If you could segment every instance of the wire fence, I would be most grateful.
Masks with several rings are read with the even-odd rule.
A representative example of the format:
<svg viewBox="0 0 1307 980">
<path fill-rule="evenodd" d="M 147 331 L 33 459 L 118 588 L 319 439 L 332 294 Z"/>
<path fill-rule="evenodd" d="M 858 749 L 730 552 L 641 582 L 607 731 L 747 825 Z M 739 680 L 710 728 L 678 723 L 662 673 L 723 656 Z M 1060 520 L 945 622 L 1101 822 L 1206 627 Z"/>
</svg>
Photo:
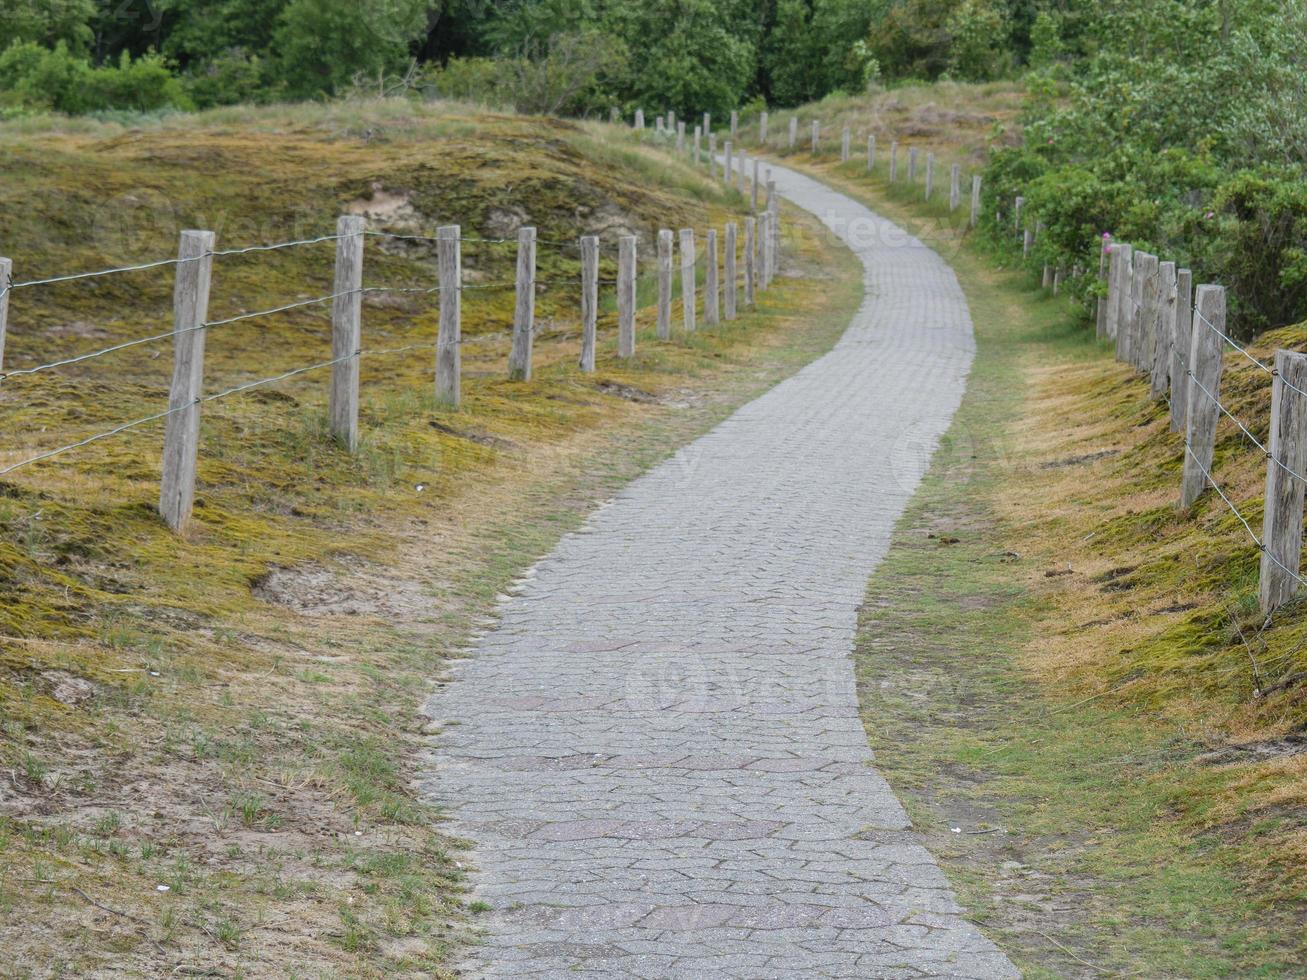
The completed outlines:
<svg viewBox="0 0 1307 980">
<path fill-rule="evenodd" d="M 456 407 L 459 399 L 457 350 L 484 338 L 461 336 L 461 295 L 512 290 L 518 297 L 512 317 L 510 377 L 530 377 L 531 339 L 549 328 L 534 317 L 534 302 L 539 290 L 573 289 L 582 312 L 582 370 L 593 371 L 600 286 L 628 292 L 630 301 L 618 301 L 619 356 L 634 355 L 637 292 L 652 279 L 666 281 L 658 296 L 660 322 L 669 319 L 673 297 L 697 304 L 706 256 L 697 254 L 692 278 L 683 281 L 680 267 L 639 270 L 636 238 L 603 244 L 596 236 L 575 241 L 540 239 L 528 228 L 512 239 L 461 235 L 455 226 L 432 235 L 368 229 L 361 217 L 342 217 L 336 233 L 232 248 L 214 249 L 209 232 L 185 232 L 178 257 L 27 280 L 14 280 L 11 260 L 0 258 L 0 385 L 169 340 L 174 347 L 174 372 L 166 407 L 1 465 L 0 477 L 160 421 L 166 424 L 161 512 L 177 531 L 189 519 L 189 499 L 171 513 L 166 505 L 171 485 L 194 485 L 195 446 L 181 446 L 181 466 L 190 473 L 169 473 L 175 421 L 194 418 L 202 405 L 331 368 L 330 408 L 333 436 L 352 451 L 356 443 L 359 361 L 426 351 L 437 352 L 435 377 L 438 399 Z M 31 365 L 3 369 L 4 341 L 25 290 L 163 269 L 174 269 L 174 327 Z M 202 392 L 203 335 L 223 327 L 324 307 L 330 307 L 332 357 L 206 393 Z M 214 259 L 288 251 L 330 243 L 336 244 L 335 285 L 328 293 L 216 318 L 206 317 Z M 430 296 L 440 301 L 440 326 L 437 340 L 369 348 L 362 344 L 362 300 L 369 295 Z M 434 243 L 439 266 L 426 283 L 366 284 L 362 280 L 366 240 Z M 518 248 L 517 274 L 514 278 L 466 282 L 459 255 L 465 245 Z M 536 248 L 554 249 L 566 263 L 576 265 L 576 275 L 536 275 Z M 599 276 L 604 255 L 616 255 L 618 276 Z M 187 250 L 187 236 L 202 235 L 210 246 Z M 702 239 L 703 231 L 692 230 L 692 241 Z"/>
</svg>

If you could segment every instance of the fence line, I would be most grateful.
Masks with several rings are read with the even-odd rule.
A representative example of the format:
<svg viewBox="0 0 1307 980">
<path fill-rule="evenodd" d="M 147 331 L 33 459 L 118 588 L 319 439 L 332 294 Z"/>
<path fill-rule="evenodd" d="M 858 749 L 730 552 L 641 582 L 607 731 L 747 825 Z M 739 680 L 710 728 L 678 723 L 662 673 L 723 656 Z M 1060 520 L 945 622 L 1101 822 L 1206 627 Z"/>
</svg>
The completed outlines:
<svg viewBox="0 0 1307 980">
<path fill-rule="evenodd" d="M 638 285 L 661 277 L 661 270 L 638 274 L 637 238 L 628 235 L 607 246 L 596 236 L 584 236 L 575 242 L 538 239 L 533 228 L 522 228 L 515 240 L 462 235 L 458 226 L 444 226 L 433 236 L 368 229 L 362 216 L 341 216 L 335 233 L 273 243 L 216 249 L 211 231 L 183 232 L 178 257 L 16 282 L 11 258 L 0 258 L 0 383 L 89 361 L 148 344 L 172 340 L 174 361 L 167 408 L 110 427 L 0 467 L 1 476 L 162 420 L 165 424 L 159 512 L 169 526 L 180 533 L 189 523 L 194 496 L 199 445 L 199 415 L 202 405 L 314 372 L 332 369 L 327 408 L 333 437 L 346 451 L 355 452 L 358 444 L 359 365 L 361 360 L 427 350 L 436 352 L 435 385 L 438 400 L 455 407 L 460 400 L 461 348 L 466 341 L 461 334 L 461 294 L 466 291 L 514 288 L 517 292 L 509 376 L 525 382 L 531 378 L 531 339 L 545 328 L 534 320 L 534 298 L 540 286 L 576 287 L 581 325 L 580 370 L 594 371 L 599 286 L 617 286 L 618 358 L 634 357 Z M 171 329 L 28 367 L 3 372 L 4 347 L 13 299 L 29 288 L 160 269 L 175 268 L 174 299 L 175 321 Z M 216 328 L 307 309 L 331 304 L 331 358 L 203 394 L 205 336 Z M 213 319 L 207 310 L 215 258 L 276 252 L 331 242 L 337 243 L 333 291 L 319 296 Z M 729 319 L 734 319 L 737 282 L 734 224 L 726 225 L 725 277 L 717 274 L 716 229 L 708 229 L 709 251 L 695 255 L 696 229 L 681 230 L 681 303 L 686 333 L 696 328 L 695 310 L 701 296 L 707 324 L 716 325 L 718 303 L 724 293 Z M 382 348 L 364 347 L 362 299 L 369 294 L 438 295 L 441 309 L 437 340 Z M 366 285 L 364 243 L 367 239 L 431 242 L 437 249 L 437 282 L 432 285 Z M 460 251 L 463 245 L 518 246 L 517 274 L 512 280 L 464 283 Z M 575 277 L 536 277 L 536 246 L 577 252 L 578 272 Z M 756 264 L 758 243 L 751 233 L 744 257 L 747 293 L 767 288 L 770 249 L 762 248 L 763 272 Z M 600 252 L 616 252 L 617 278 L 599 277 Z M 714 267 L 701 290 L 698 271 L 710 258 Z M 753 178 L 755 204 L 760 181 L 756 159 Z M 669 322 L 672 289 L 668 288 L 666 301 Z"/>
</svg>

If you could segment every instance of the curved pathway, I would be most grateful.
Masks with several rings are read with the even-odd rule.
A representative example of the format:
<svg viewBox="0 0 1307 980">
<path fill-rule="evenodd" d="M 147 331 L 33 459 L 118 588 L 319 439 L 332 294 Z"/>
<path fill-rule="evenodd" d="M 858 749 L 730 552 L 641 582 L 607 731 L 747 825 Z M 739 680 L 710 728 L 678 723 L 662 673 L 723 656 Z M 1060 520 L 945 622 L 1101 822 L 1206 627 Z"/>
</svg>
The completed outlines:
<svg viewBox="0 0 1307 980">
<path fill-rule="evenodd" d="M 969 313 L 956 278 L 938 255 L 862 206 L 799 174 L 774 167 L 778 193 L 816 214 L 855 249 L 866 269 L 867 298 L 835 349 L 755 401 L 628 488 L 539 564 L 430 711 L 460 723 L 447 729 L 426 790 L 456 818 L 451 830 L 477 843 L 477 897 L 489 902 L 488 935 L 466 966 L 473 975 L 585 977 L 1015 977 L 1007 959 L 964 918 L 939 868 L 911 834 L 905 812 L 875 767 L 858 714 L 851 661 L 856 613 L 867 582 L 961 397 L 974 349 Z"/>
</svg>

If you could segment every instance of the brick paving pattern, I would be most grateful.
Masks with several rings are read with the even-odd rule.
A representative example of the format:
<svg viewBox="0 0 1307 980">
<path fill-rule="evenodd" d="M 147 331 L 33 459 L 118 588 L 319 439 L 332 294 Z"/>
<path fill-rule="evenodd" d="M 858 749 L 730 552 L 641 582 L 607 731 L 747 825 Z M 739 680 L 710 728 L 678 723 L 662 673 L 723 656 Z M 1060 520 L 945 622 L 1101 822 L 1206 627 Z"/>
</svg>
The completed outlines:
<svg viewBox="0 0 1307 980">
<path fill-rule="evenodd" d="M 865 265 L 867 299 L 835 349 L 752 403 L 626 489 L 536 566 L 430 708 L 435 717 L 457 721 L 441 737 L 425 790 L 452 813 L 451 831 L 476 842 L 476 897 L 489 903 L 485 938 L 463 965 L 469 975 L 539 977 L 1016 977 L 1007 959 L 966 920 L 932 856 L 915 840 L 902 807 L 875 767 L 858 714 L 851 662 L 856 613 L 867 582 L 961 397 L 974 348 L 968 308 L 953 273 L 936 253 L 856 203 L 803 176 L 776 167 L 777 191 L 815 214 L 853 246 Z"/>
</svg>

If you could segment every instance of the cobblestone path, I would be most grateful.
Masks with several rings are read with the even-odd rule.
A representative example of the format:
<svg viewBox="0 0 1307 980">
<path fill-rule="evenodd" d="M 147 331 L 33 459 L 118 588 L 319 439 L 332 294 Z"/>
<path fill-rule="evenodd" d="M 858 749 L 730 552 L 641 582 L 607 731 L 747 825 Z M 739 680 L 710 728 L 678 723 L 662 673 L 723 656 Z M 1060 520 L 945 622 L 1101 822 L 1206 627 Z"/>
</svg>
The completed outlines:
<svg viewBox="0 0 1307 980">
<path fill-rule="evenodd" d="M 1017 971 L 964 917 L 939 868 L 912 834 L 903 809 L 876 768 L 859 719 L 850 660 L 857 608 L 866 584 L 960 399 L 974 350 L 969 313 L 955 276 L 940 257 L 866 208 L 801 175 L 776 168 L 777 191 L 818 216 L 857 251 L 865 266 L 867 298 L 836 349 L 750 404 L 623 492 L 541 562 L 430 709 L 435 717 L 458 721 L 442 736 L 425 789 L 455 817 L 449 829 L 476 842 L 477 897 L 489 903 L 486 939 L 464 964 L 469 975 L 539 977 L 1010 977 Z"/>
</svg>

